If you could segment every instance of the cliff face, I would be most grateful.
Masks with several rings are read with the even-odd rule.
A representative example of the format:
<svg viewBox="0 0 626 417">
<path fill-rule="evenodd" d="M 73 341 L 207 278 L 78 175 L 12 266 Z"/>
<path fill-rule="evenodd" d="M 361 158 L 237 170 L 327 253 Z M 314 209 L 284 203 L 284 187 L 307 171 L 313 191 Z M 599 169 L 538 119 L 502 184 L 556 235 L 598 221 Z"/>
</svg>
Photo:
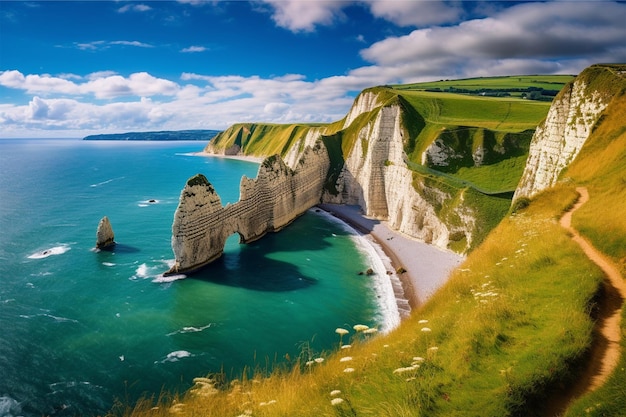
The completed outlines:
<svg viewBox="0 0 626 417">
<path fill-rule="evenodd" d="M 474 220 L 469 208 L 457 208 L 464 213 L 456 213 L 457 220 L 454 225 L 448 224 L 437 212 L 437 207 L 452 199 L 451 195 L 440 189 L 417 179 L 405 163 L 406 157 L 404 147 L 408 138 L 402 122 L 403 109 L 397 102 L 380 107 L 375 117 L 365 126 L 358 131 L 354 146 L 347 159 L 335 185 L 338 194 L 324 193 L 324 201 L 330 203 L 359 205 L 366 215 L 387 221 L 389 226 L 410 236 L 443 248 L 447 248 L 452 234 L 458 239 L 461 234 L 470 245 Z M 368 93 L 363 101 L 358 99 L 350 113 L 352 120 L 358 117 L 358 112 L 371 112 L 377 100 Z"/>
<path fill-rule="evenodd" d="M 267 157 L 260 166 L 256 179 L 242 178 L 240 188 L 240 201 L 223 207 L 219 196 L 204 175 L 199 174 L 189 179 L 181 194 L 179 204 L 174 216 L 172 243 L 176 263 L 166 274 L 173 274 L 191 272 L 204 266 L 221 256 L 227 237 L 238 232 L 242 243 L 250 242 L 260 238 L 268 232 L 280 230 L 309 208 L 320 202 L 321 194 L 329 165 L 328 154 L 322 143 L 318 141 L 313 147 L 307 147 L 298 162 L 295 170 L 288 167 L 279 156 Z"/>
<path fill-rule="evenodd" d="M 610 85 L 614 83 L 618 85 L 622 82 L 619 75 L 615 73 L 610 69 L 599 66 L 593 66 L 584 71 L 561 91 L 554 101 L 545 120 L 537 129 L 532 140 L 528 157 L 524 172 L 514 195 L 514 200 L 521 197 L 531 197 L 541 191 L 554 185 L 562 172 L 576 157 L 590 135 L 593 127 L 598 120 L 609 103 L 613 95 L 610 90 Z M 601 84 L 596 81 L 602 79 Z"/>
</svg>

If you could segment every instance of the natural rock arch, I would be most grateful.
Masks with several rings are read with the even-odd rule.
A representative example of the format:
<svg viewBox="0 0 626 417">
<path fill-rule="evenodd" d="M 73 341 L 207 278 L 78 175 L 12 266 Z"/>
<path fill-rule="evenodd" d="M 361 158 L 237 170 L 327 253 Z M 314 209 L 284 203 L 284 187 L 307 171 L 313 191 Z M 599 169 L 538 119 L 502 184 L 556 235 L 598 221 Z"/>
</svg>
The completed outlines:
<svg viewBox="0 0 626 417">
<path fill-rule="evenodd" d="M 188 180 L 181 194 L 179 204 L 174 216 L 172 242 L 172 247 L 175 257 L 175 263 L 165 275 L 194 272 L 222 256 L 226 239 L 235 233 L 239 234 L 241 243 L 249 243 L 262 237 L 268 232 L 280 230 L 320 201 L 330 162 L 327 151 L 322 142 L 318 141 L 313 148 L 307 147 L 295 170 L 288 167 L 278 155 L 266 158 L 260 165 L 256 179 L 242 178 L 240 186 L 240 198 L 238 202 L 222 206 L 221 200 L 215 189 L 204 175 L 198 174 Z"/>
</svg>

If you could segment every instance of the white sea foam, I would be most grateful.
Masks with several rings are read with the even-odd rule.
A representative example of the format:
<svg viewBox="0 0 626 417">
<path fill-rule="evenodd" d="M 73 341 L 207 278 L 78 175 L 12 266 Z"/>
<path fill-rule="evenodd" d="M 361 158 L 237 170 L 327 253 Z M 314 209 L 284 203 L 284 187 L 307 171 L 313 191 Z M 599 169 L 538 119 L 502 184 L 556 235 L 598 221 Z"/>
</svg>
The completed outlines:
<svg viewBox="0 0 626 417">
<path fill-rule="evenodd" d="M 12 398 L 7 396 L 0 396 L 0 416 L 4 417 L 8 417 L 16 415 L 20 415 L 22 411 L 19 402 Z"/>
<path fill-rule="evenodd" d="M 115 263 L 107 262 L 102 262 L 102 265 L 109 267 L 115 266 L 116 265 Z"/>
<path fill-rule="evenodd" d="M 183 274 L 178 274 L 174 275 L 164 276 L 161 274 L 152 280 L 153 283 L 169 283 L 187 278 L 187 276 Z"/>
<path fill-rule="evenodd" d="M 135 272 L 135 276 L 139 278 L 145 278 L 149 277 L 149 272 L 148 267 L 146 263 L 142 263 L 136 270 Z"/>
<path fill-rule="evenodd" d="M 185 358 L 193 356 L 190 352 L 184 350 L 180 350 L 178 351 L 174 351 L 169 353 L 163 360 L 159 361 L 155 361 L 155 363 L 177 362 L 178 361 L 183 358 Z"/>
<path fill-rule="evenodd" d="M 148 207 L 148 206 L 157 204 L 161 203 L 161 200 L 154 199 L 150 199 L 148 200 L 143 200 L 138 202 L 138 206 L 141 207 Z"/>
<path fill-rule="evenodd" d="M 103 181 L 99 183 L 91 184 L 90 187 L 95 188 L 93 187 L 98 187 L 112 182 L 118 180 L 126 178 L 124 177 L 116 177 L 118 178 L 114 178 L 107 180 Z"/>
<path fill-rule="evenodd" d="M 72 248 L 66 244 L 62 244 L 59 246 L 57 246 L 34 253 L 28 256 L 29 259 L 41 259 L 46 258 L 53 255 L 59 255 L 68 251 Z"/>
<path fill-rule="evenodd" d="M 191 333 L 200 332 L 206 329 L 211 327 L 214 323 L 208 323 L 210 324 L 204 326 L 198 327 L 190 326 L 186 326 L 181 329 L 175 331 L 167 334 L 167 336 L 171 336 L 176 334 L 180 334 Z"/>
<path fill-rule="evenodd" d="M 394 287 L 401 284 L 399 279 L 393 270 L 390 260 L 379 245 L 372 241 L 366 238 L 359 232 L 343 221 L 324 211 L 310 211 L 325 218 L 326 219 L 342 226 L 343 229 L 350 234 L 356 247 L 366 258 L 374 273 L 371 277 L 373 288 L 377 296 L 377 301 L 381 317 L 381 326 L 380 331 L 384 333 L 391 331 L 400 324 L 400 308 L 408 307 L 408 300 L 401 298 L 396 298 L 396 291 L 394 291 Z M 391 270 L 391 276 L 386 272 Z"/>
</svg>

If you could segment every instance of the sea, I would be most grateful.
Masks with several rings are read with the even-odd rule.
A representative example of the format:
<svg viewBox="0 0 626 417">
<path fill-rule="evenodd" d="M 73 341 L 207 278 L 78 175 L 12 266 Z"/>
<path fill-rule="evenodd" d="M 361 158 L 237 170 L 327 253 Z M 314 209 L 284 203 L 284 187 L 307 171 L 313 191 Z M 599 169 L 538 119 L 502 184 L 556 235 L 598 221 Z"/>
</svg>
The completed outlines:
<svg viewBox="0 0 626 417">
<path fill-rule="evenodd" d="M 163 393 L 185 392 L 196 377 L 220 373 L 228 379 L 241 377 L 244 372 L 266 373 L 276 366 L 288 366 L 328 354 L 339 347 L 337 328 L 364 324 L 384 332 L 397 325 L 399 319 L 392 288 L 376 250 L 350 227 L 314 207 L 283 230 L 248 244 L 240 244 L 236 235 L 229 237 L 223 257 L 194 275 L 166 277 L 162 275 L 173 263 L 171 229 L 181 190 L 189 177 L 202 172 L 215 187 L 224 205 L 238 201 L 241 176 L 256 177 L 258 163 L 197 155 L 205 144 L 197 142 L 153 142 L 85 141 L 74 139 L 1 139 L 0 144 L 0 416 L 49 416 L 102 415 L 118 403 L 130 406 L 142 398 L 157 398 Z M 109 217 L 117 244 L 112 251 L 95 251 L 96 229 L 103 216 Z M 358 274 L 372 267 L 375 275 Z"/>
</svg>

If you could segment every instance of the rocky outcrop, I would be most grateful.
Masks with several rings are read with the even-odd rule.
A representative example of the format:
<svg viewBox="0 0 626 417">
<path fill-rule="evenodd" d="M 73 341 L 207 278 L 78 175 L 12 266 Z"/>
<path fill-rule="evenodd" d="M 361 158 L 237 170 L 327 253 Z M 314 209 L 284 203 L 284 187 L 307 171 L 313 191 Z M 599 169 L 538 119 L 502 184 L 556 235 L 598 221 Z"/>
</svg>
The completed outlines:
<svg viewBox="0 0 626 417">
<path fill-rule="evenodd" d="M 175 213 L 173 225 L 172 247 L 175 257 L 175 264 L 166 274 L 174 274 L 192 272 L 206 265 L 221 256 L 227 238 L 238 232 L 242 244 L 259 239 L 267 233 L 280 230 L 308 209 L 320 202 L 323 186 L 329 167 L 328 153 L 320 140 L 312 147 L 308 146 L 294 169 L 288 167 L 278 155 L 266 158 L 260 166 L 256 179 L 241 178 L 239 202 L 223 207 L 219 196 L 214 188 L 203 175 L 199 174 L 189 179 L 181 194 L 178 208 Z"/>
<path fill-rule="evenodd" d="M 561 173 L 578 154 L 591 132 L 593 127 L 610 101 L 611 96 L 598 89 L 589 88 L 589 84 L 594 76 L 598 68 L 595 68 L 582 73 L 571 83 L 566 86 L 555 99 L 544 122 L 537 129 L 532 140 L 527 161 L 523 175 L 515 192 L 513 200 L 523 197 L 532 197 L 541 191 L 554 185 L 557 181 Z"/>
<path fill-rule="evenodd" d="M 96 249 L 105 249 L 110 248 L 115 245 L 113 229 L 107 216 L 104 216 L 99 222 L 96 234 Z"/>
</svg>

